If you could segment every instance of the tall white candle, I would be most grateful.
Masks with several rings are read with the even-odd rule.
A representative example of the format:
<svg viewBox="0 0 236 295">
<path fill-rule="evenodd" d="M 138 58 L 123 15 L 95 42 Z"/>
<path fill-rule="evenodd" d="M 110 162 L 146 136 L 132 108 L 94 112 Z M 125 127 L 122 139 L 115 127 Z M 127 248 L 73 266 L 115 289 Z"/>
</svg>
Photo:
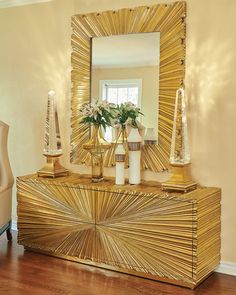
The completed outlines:
<svg viewBox="0 0 236 295">
<path fill-rule="evenodd" d="M 124 150 L 123 144 L 118 144 L 118 145 L 115 151 L 116 163 L 116 178 L 115 183 L 118 185 L 123 185 L 125 182 L 125 172 L 124 168 L 125 164 L 125 148 Z"/>
<path fill-rule="evenodd" d="M 137 128 L 132 128 L 130 132 L 128 137 L 129 157 L 129 183 L 132 184 L 139 184 L 141 181 L 141 155 L 141 145 L 142 137 L 141 137 Z"/>
</svg>

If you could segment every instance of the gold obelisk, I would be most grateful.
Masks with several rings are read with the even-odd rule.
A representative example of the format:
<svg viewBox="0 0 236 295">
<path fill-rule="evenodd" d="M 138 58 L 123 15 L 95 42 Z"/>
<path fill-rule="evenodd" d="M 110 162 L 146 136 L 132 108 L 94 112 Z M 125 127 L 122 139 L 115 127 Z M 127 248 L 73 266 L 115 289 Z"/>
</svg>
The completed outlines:
<svg viewBox="0 0 236 295">
<path fill-rule="evenodd" d="M 170 179 L 166 182 L 162 183 L 162 188 L 165 190 L 182 191 L 186 192 L 186 191 L 194 189 L 197 187 L 197 183 L 192 180 L 190 166 L 190 157 L 188 137 L 187 122 L 185 100 L 185 94 L 183 88 L 179 88 L 176 93 L 174 120 L 172 136 L 170 157 L 171 171 L 172 174 Z"/>
<path fill-rule="evenodd" d="M 45 177 L 51 177 L 53 178 L 61 176 L 66 176 L 70 172 L 66 169 L 60 164 L 59 159 L 61 157 L 62 153 L 61 141 L 60 134 L 58 118 L 56 102 L 55 96 L 55 92 L 52 90 L 48 92 L 48 99 L 47 112 L 46 123 L 44 143 L 44 151 L 43 153 L 47 160 L 44 167 L 38 171 L 38 176 Z"/>
</svg>

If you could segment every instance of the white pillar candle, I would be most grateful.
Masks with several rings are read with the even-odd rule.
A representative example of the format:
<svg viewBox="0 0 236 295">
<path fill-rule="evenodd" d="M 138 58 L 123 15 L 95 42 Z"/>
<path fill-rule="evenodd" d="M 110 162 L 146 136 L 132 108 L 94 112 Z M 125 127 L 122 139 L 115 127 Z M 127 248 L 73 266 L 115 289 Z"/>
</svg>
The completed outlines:
<svg viewBox="0 0 236 295">
<path fill-rule="evenodd" d="M 125 165 L 125 150 L 123 146 L 123 144 L 118 144 L 116 150 L 115 149 L 116 165 L 116 176 L 115 183 L 118 185 L 124 185 L 125 181 L 125 169 L 124 171 Z"/>
<path fill-rule="evenodd" d="M 142 138 L 136 128 L 132 128 L 130 132 L 128 137 L 129 157 L 129 183 L 132 184 L 139 184 L 141 181 L 141 155 L 141 144 Z"/>
</svg>

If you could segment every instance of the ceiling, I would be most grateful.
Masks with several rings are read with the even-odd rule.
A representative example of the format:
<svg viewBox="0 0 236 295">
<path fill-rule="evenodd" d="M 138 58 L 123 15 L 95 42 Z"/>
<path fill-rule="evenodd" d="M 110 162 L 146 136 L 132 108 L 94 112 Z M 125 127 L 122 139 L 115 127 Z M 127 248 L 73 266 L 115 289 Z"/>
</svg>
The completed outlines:
<svg viewBox="0 0 236 295">
<path fill-rule="evenodd" d="M 125 35 L 121 35 L 105 37 L 101 37 L 93 38 L 92 45 L 92 62 L 93 68 L 113 68 L 136 67 L 151 66 L 155 66 L 159 65 L 160 37 L 160 32 L 155 32 L 153 33 L 142 33 Z"/>
<path fill-rule="evenodd" d="M 49 2 L 54 0 L 0 0 L 0 8 L 2 8 L 18 6 L 33 4 L 35 4 L 43 2 Z"/>
</svg>

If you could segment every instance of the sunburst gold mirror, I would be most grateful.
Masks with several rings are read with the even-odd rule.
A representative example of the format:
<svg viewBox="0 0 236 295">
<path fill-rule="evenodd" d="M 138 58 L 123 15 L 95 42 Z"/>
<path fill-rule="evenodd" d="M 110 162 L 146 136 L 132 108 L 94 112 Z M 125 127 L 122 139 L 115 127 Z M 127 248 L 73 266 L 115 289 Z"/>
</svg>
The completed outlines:
<svg viewBox="0 0 236 295">
<path fill-rule="evenodd" d="M 83 149 L 83 144 L 89 140 L 90 134 L 90 128 L 81 122 L 82 118 L 79 109 L 83 103 L 89 102 L 92 96 L 103 96 L 102 89 L 108 89 L 109 84 L 114 99 L 115 91 L 125 91 L 122 83 L 126 82 L 126 88 L 131 87 L 131 100 L 140 97 L 140 101 L 136 103 L 141 106 L 141 110 L 146 109 L 146 118 L 143 123 L 148 124 L 156 130 L 158 140 L 157 144 L 148 144 L 142 146 L 142 168 L 156 172 L 160 172 L 168 169 L 173 123 L 175 96 L 177 89 L 183 84 L 185 69 L 185 26 L 186 2 L 176 2 L 174 3 L 123 9 L 116 11 L 107 11 L 99 13 L 80 14 L 72 17 L 72 72 L 71 125 L 72 129 L 71 140 L 71 162 L 75 164 L 89 164 L 90 158 L 88 152 Z M 109 167 L 114 166 L 114 148 L 110 148 L 104 156 L 104 166 Z M 147 72 L 149 82 L 153 79 L 153 86 L 145 86 L 145 80 L 141 76 L 145 68 L 152 68 L 152 75 Z M 138 95 L 134 88 L 142 86 Z M 126 72 L 133 72 L 132 76 L 127 76 Z M 151 95 L 150 88 L 156 89 Z M 133 48 L 127 45 L 133 43 Z M 111 74 L 115 69 L 116 75 Z M 118 48 L 117 55 L 114 48 Z M 156 55 L 158 60 L 154 61 Z M 150 94 L 145 96 L 145 92 Z M 142 55 L 143 59 L 138 57 Z M 116 73 L 119 68 L 119 74 Z M 116 84 L 116 90 L 113 89 Z"/>
</svg>

